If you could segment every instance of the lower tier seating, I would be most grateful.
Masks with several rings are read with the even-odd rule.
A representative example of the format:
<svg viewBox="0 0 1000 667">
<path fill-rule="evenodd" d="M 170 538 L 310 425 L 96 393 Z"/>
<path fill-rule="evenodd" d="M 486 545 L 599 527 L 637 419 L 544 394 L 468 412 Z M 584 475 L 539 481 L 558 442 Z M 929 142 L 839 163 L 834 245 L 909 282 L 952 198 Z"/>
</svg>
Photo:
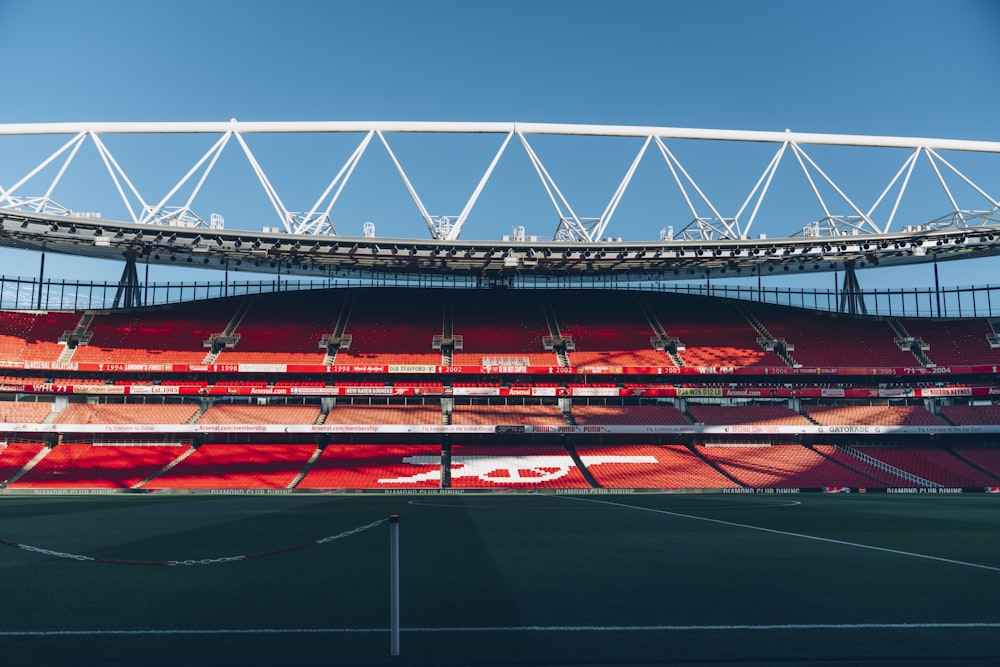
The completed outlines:
<svg viewBox="0 0 1000 667">
<path fill-rule="evenodd" d="M 0 486 L 6 484 L 21 472 L 27 464 L 31 461 L 44 449 L 45 445 L 41 443 L 19 443 L 0 443 Z"/>
<path fill-rule="evenodd" d="M 468 446 L 456 445 L 452 447 L 451 470 L 451 487 L 459 488 L 589 488 L 589 484 L 568 452 L 560 446 Z"/>
<path fill-rule="evenodd" d="M 815 450 L 798 445 L 773 445 L 760 447 L 716 446 L 699 447 L 698 452 L 744 486 L 756 488 L 818 488 L 844 486 L 855 487 L 866 487 L 875 485 L 872 480 L 842 466 Z"/>
<path fill-rule="evenodd" d="M 129 489 L 161 470 L 185 451 L 187 446 L 158 444 L 140 445 L 96 445 L 89 443 L 63 443 L 54 447 L 49 454 L 19 479 L 9 486 L 13 489 L 31 489 L 52 488 Z"/>
<path fill-rule="evenodd" d="M 316 445 L 290 444 L 206 444 L 201 446 L 173 468 L 154 478 L 142 487 L 149 489 L 214 489 L 276 489 L 287 488 L 303 470 L 316 449 Z"/>
<path fill-rule="evenodd" d="M 604 488 L 650 488 L 673 489 L 704 488 L 726 488 L 737 487 L 736 483 L 721 474 L 688 448 L 681 445 L 634 445 L 612 446 L 587 445 L 577 447 L 577 452 L 592 477 Z"/>
<path fill-rule="evenodd" d="M 440 474 L 441 452 L 440 447 L 433 445 L 365 445 L 331 444 L 326 446 L 321 455 L 298 485 L 298 489 L 347 489 L 440 488 Z"/>
<path fill-rule="evenodd" d="M 989 448 L 969 447 L 957 447 L 952 451 L 958 456 L 969 462 L 984 472 L 991 481 L 987 486 L 995 486 L 1000 485 L 1000 448 L 993 447 Z"/>
<path fill-rule="evenodd" d="M 882 447 L 866 447 L 860 450 L 878 460 L 917 476 L 945 487 L 965 487 L 988 486 L 998 483 L 996 480 L 976 469 L 946 450 L 937 448 L 921 447 L 894 448 Z"/>
</svg>

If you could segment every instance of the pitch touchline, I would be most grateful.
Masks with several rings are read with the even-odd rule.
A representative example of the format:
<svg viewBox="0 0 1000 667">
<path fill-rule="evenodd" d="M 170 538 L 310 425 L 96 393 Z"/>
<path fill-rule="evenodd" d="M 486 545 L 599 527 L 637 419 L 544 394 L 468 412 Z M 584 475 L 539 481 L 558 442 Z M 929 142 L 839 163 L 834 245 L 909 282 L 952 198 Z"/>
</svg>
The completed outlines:
<svg viewBox="0 0 1000 667">
<path fill-rule="evenodd" d="M 963 566 L 992 571 L 1000 573 L 1000 567 L 990 566 L 912 552 L 810 535 L 790 532 L 710 518 L 658 509 L 635 506 L 596 499 L 566 496 L 557 496 L 564 499 L 604 504 L 630 509 L 663 514 L 678 517 L 709 522 L 718 524 L 805 539 L 865 549 Z"/>
<path fill-rule="evenodd" d="M 1000 629 L 1000 622 L 964 622 L 960 623 L 928 622 L 921 623 L 787 624 L 748 625 L 744 624 L 724 625 L 576 626 L 497 626 L 475 627 L 426 627 L 402 628 L 401 632 L 412 633 L 554 633 L 577 632 L 695 632 L 718 631 L 755 631 L 841 630 L 984 629 Z M 177 629 L 99 630 L 0 631 L 0 637 L 116 636 L 242 635 L 277 634 L 368 634 L 389 632 L 389 628 L 257 628 L 253 629 Z"/>
<path fill-rule="evenodd" d="M 774 624 L 754 625 L 744 624 L 722 625 L 578 626 L 496 626 L 474 627 L 426 627 L 402 628 L 402 632 L 417 633 L 448 633 L 560 632 L 665 632 L 732 631 L 769 631 L 830 629 L 834 630 L 907 629 L 1000 629 L 1000 622 L 974 622 L 952 623 L 930 622 L 926 623 L 866 623 L 844 624 Z M 0 631 L 0 636 L 10 637 L 57 636 L 129 636 L 152 635 L 233 635 L 256 634 L 365 634 L 389 632 L 389 628 L 259 628 L 255 629 L 182 629 L 97 630 Z"/>
</svg>

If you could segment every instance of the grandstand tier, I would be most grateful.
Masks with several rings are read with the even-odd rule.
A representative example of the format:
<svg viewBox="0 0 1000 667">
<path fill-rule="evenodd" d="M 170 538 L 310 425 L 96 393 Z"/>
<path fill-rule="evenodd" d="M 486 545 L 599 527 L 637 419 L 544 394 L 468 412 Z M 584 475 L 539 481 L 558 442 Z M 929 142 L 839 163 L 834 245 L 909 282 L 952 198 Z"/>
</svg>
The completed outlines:
<svg viewBox="0 0 1000 667">
<path fill-rule="evenodd" d="M 599 290 L 421 289 L 368 287 L 223 297 L 152 308 L 62 312 L 0 311 L 0 420 L 0 492 L 28 492 L 67 489 L 157 492 L 179 489 L 262 489 L 292 493 L 340 489 L 566 490 L 621 489 L 753 491 L 759 489 L 991 489 L 1000 486 L 1000 414 L 995 322 L 832 315 L 770 305 L 655 292 Z"/>
</svg>

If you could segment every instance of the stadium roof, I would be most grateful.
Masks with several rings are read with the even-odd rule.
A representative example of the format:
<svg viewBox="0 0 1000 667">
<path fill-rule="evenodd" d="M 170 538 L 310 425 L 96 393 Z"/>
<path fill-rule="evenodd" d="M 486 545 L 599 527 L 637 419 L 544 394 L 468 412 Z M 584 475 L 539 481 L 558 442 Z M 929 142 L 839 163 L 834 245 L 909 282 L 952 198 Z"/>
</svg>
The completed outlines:
<svg viewBox="0 0 1000 667">
<path fill-rule="evenodd" d="M 473 275 L 493 278 L 514 275 L 618 277 L 636 281 L 682 279 L 796 270 L 816 272 L 972 258 L 1000 254 L 1000 198 L 975 182 L 947 152 L 980 158 L 971 167 L 1000 154 L 1000 142 L 945 139 L 684 128 L 497 122 L 229 122 L 145 123 L 33 123 L 0 125 L 0 136 L 33 142 L 39 137 L 69 137 L 52 154 L 36 153 L 34 148 L 5 154 L 5 185 L 0 186 L 0 246 L 156 264 L 305 275 Z M 436 141 L 443 135 L 493 135 L 498 146 L 459 215 L 433 216 L 391 145 L 401 134 L 419 134 Z M 580 217 L 532 146 L 543 135 L 628 140 L 631 162 L 599 217 Z M 519 145 L 556 213 L 557 223 L 550 241 L 525 235 L 521 216 L 500 240 L 468 240 L 470 214 L 501 159 Z M 254 134 L 315 137 L 321 134 L 355 135 L 361 140 L 315 203 L 303 207 L 285 206 L 284 201 L 303 195 L 283 196 L 247 141 Z M 394 170 L 415 204 L 419 218 L 394 211 L 391 215 L 422 221 L 415 235 L 376 237 L 374 223 L 366 222 L 363 237 L 337 234 L 331 212 L 367 150 L 381 145 Z M 227 229 L 222 214 L 212 214 L 208 223 L 195 210 L 196 199 L 228 145 L 247 161 L 278 222 L 259 231 Z M 153 136 L 218 135 L 216 142 L 194 162 L 175 184 L 159 183 L 156 197 L 141 191 L 102 137 L 106 135 Z M 712 201 L 674 152 L 674 143 L 693 140 L 714 142 L 723 148 L 752 142 L 771 155 L 749 194 L 733 192 L 744 179 L 721 178 L 730 210 Z M 666 167 L 655 187 L 672 193 L 681 211 L 647 210 L 651 218 L 683 222 L 681 228 L 663 227 L 657 240 L 625 241 L 613 234 L 612 219 L 641 162 L 661 159 Z M 87 177 L 106 178 L 118 200 L 108 220 L 100 213 L 79 213 L 57 201 L 69 173 L 81 171 L 77 156 L 85 144 L 93 144 L 104 170 L 83 168 Z M 762 234 L 757 218 L 769 193 L 787 187 L 774 178 L 783 162 L 799 172 L 796 186 L 811 206 L 783 218 L 796 229 Z M 857 151 L 839 166 L 860 172 L 875 150 L 891 150 L 894 175 L 885 183 L 867 172 L 851 187 L 835 182 L 812 148 L 832 146 Z M 931 220 L 921 215 L 931 204 L 919 200 L 924 190 L 935 190 L 936 201 L 947 201 L 947 212 Z M 330 165 L 310 166 L 288 156 L 285 146 L 268 156 L 280 165 L 325 171 Z M 142 167 L 160 163 L 156 150 L 140 150 L 130 157 Z M 223 203 L 247 200 L 246 185 L 231 183 Z M 850 190 L 865 190 L 875 201 L 865 203 L 846 194 Z M 368 211 L 385 188 L 381 182 L 362 208 Z M 535 225 L 552 214 L 532 211 L 526 215 Z M 914 176 L 918 162 L 927 177 L 920 185 Z M 437 143 L 424 155 L 440 158 Z M 713 157 L 707 161 L 711 172 L 720 163 Z M 173 180 L 178 175 L 167 169 L 161 177 Z M 89 180 L 82 190 L 86 196 L 94 190 Z M 522 198 L 519 192 L 505 195 L 509 201 Z M 900 214 L 903 202 L 913 210 Z"/>
<path fill-rule="evenodd" d="M 998 225 L 884 234 L 746 240 L 634 242 L 518 242 L 425 240 L 311 235 L 149 225 L 0 209 L 0 246 L 122 261 L 130 258 L 153 264 L 235 269 L 257 272 L 320 276 L 427 274 L 499 277 L 523 273 L 556 276 L 614 276 L 638 281 L 684 279 L 795 270 L 821 272 L 873 266 L 892 266 L 1000 255 L 1000 229 Z"/>
</svg>

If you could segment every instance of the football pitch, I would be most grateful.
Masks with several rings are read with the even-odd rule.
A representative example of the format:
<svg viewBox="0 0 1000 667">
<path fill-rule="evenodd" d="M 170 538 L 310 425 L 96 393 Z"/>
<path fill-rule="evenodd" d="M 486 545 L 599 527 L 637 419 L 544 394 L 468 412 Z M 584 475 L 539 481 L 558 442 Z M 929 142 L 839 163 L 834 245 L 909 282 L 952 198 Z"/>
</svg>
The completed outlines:
<svg viewBox="0 0 1000 667">
<path fill-rule="evenodd" d="M 983 495 L 464 494 L 449 495 L 230 495 L 0 496 L 0 639 L 5 665 L 75 665 L 435 665 L 1000 664 L 1000 497 Z M 400 516 L 400 656 L 390 656 L 389 522 L 392 513 Z"/>
</svg>

